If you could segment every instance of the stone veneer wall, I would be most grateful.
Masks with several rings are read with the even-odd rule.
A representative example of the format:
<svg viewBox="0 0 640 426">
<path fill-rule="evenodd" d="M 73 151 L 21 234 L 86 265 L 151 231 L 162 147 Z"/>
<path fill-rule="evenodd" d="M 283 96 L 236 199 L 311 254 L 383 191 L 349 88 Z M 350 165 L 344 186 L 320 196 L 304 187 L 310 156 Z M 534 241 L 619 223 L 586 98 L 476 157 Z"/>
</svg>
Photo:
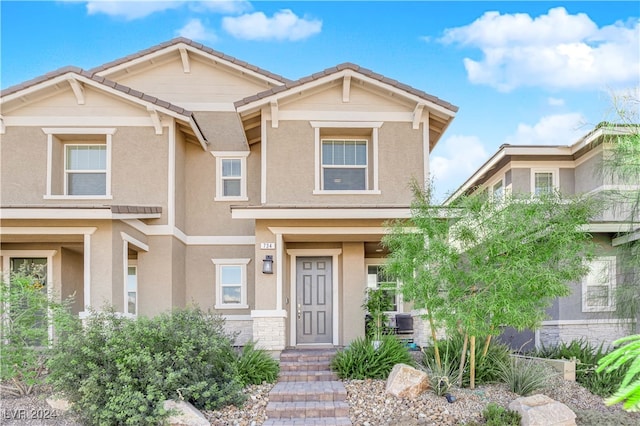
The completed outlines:
<svg viewBox="0 0 640 426">
<path fill-rule="evenodd" d="M 225 319 L 225 329 L 228 333 L 233 334 L 237 334 L 235 344 L 241 346 L 247 343 L 249 340 L 253 339 L 253 320 L 241 320 Z"/>
<path fill-rule="evenodd" d="M 571 323 L 563 324 L 543 325 L 539 332 L 539 344 L 546 346 L 551 346 L 563 342 L 569 342 L 583 338 L 588 340 L 591 344 L 596 345 L 603 343 L 605 347 L 610 345 L 617 339 L 630 334 L 630 328 L 629 324 L 587 322 L 585 323 Z"/>
<path fill-rule="evenodd" d="M 285 349 L 286 342 L 285 329 L 285 324 L 286 318 L 280 317 L 261 317 L 253 316 L 253 339 L 257 342 L 257 346 L 263 349 L 274 351 L 280 351 Z"/>
</svg>

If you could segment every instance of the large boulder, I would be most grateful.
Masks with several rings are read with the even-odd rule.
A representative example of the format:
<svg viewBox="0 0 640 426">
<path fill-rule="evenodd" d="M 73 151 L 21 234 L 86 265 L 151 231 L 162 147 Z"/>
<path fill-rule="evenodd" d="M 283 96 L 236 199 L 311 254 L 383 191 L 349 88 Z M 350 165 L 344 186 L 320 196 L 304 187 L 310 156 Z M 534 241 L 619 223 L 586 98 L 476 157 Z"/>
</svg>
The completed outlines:
<svg viewBox="0 0 640 426">
<path fill-rule="evenodd" d="M 386 382 L 386 392 L 401 398 L 415 398 L 429 388 L 429 380 L 427 374 L 406 364 L 396 364 L 392 370 Z"/>
<path fill-rule="evenodd" d="M 175 410 L 178 412 L 172 415 L 167 419 L 166 424 L 173 426 L 210 426 L 210 423 L 202 413 L 191 404 L 185 401 L 166 400 L 163 407 L 167 410 Z"/>
<path fill-rule="evenodd" d="M 575 420 L 576 416 L 574 412 L 565 405 L 546 396 L 547 395 L 537 394 L 527 397 L 521 397 L 516 399 L 509 404 L 509 409 L 520 413 L 522 417 L 521 426 L 576 426 Z"/>
</svg>

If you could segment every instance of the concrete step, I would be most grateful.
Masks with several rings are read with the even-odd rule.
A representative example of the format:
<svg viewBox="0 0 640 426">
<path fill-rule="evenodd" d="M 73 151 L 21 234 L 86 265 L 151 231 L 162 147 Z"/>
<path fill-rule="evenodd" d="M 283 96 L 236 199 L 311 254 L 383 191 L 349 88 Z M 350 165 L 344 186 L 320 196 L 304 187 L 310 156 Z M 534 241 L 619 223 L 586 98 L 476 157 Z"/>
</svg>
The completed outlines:
<svg viewBox="0 0 640 426">
<path fill-rule="evenodd" d="M 272 388 L 269 394 L 269 401 L 280 402 L 317 401 L 345 401 L 347 396 L 346 390 L 342 382 L 336 381 L 312 381 L 308 382 L 279 382 Z"/>
<path fill-rule="evenodd" d="M 305 401 L 285 402 L 269 401 L 266 408 L 266 414 L 269 419 L 297 419 L 318 418 L 341 417 L 349 417 L 349 406 L 347 402 L 341 401 Z"/>
<path fill-rule="evenodd" d="M 311 418 L 279 419 L 269 419 L 264 422 L 262 426 L 348 426 L 353 425 L 348 417 L 329 417 L 327 418 Z"/>
<path fill-rule="evenodd" d="M 280 353 L 280 362 L 330 362 L 336 354 L 336 349 L 305 349 L 301 350 L 297 349 L 287 349 Z"/>
<path fill-rule="evenodd" d="M 329 371 L 282 371 L 279 373 L 278 382 L 306 382 L 329 381 L 335 381 L 339 379 L 336 373 Z"/>
<path fill-rule="evenodd" d="M 281 358 L 280 363 L 280 371 L 329 371 L 330 369 L 331 361 L 328 360 L 324 361 L 283 361 Z"/>
</svg>

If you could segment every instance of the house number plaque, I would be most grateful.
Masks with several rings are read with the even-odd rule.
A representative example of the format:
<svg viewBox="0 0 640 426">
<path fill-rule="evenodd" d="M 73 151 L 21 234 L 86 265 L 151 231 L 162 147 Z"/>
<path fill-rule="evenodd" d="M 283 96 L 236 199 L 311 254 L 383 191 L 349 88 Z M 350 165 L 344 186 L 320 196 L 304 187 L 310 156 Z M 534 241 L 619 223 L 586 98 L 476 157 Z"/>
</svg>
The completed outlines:
<svg viewBox="0 0 640 426">
<path fill-rule="evenodd" d="M 270 243 L 262 243 L 260 244 L 260 248 L 264 250 L 269 249 L 275 249 L 275 243 L 268 242 Z"/>
</svg>

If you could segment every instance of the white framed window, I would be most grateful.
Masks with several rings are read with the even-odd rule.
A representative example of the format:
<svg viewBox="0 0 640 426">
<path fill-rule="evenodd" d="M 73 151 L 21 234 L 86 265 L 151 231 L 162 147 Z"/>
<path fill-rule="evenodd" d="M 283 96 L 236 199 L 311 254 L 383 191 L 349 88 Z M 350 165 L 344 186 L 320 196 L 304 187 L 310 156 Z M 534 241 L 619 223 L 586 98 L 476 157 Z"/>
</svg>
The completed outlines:
<svg viewBox="0 0 640 426">
<path fill-rule="evenodd" d="M 401 306 L 402 302 L 401 299 L 401 295 L 399 291 L 399 283 L 397 280 L 387 276 L 383 270 L 383 265 L 378 263 L 367 263 L 367 289 L 377 289 L 382 288 L 387 293 L 387 297 L 393 307 L 388 313 L 397 313 L 402 311 Z"/>
<path fill-rule="evenodd" d="M 383 122 L 313 122 L 309 123 L 314 128 L 315 150 L 315 177 L 313 194 L 319 195 L 324 194 L 380 194 L 378 179 L 378 131 Z"/>
<path fill-rule="evenodd" d="M 492 185 L 491 186 L 491 196 L 493 201 L 498 201 L 503 199 L 504 197 L 504 184 L 502 179 L 500 179 Z"/>
<path fill-rule="evenodd" d="M 116 128 L 43 128 L 44 132 L 47 136 L 47 177 L 45 199 L 111 199 L 111 156 L 112 136 L 116 133 Z"/>
<path fill-rule="evenodd" d="M 592 260 L 589 265 L 589 273 L 582 279 L 582 312 L 610 312 L 616 310 L 616 299 L 615 295 L 616 283 L 616 256 L 601 256 Z"/>
<path fill-rule="evenodd" d="M 531 194 L 534 196 L 538 196 L 550 194 L 557 190 L 559 186 L 559 169 L 531 169 Z"/>
<path fill-rule="evenodd" d="M 247 169 L 246 162 L 249 152 L 212 152 L 216 160 L 216 195 L 214 200 L 219 201 L 247 201 Z"/>
<path fill-rule="evenodd" d="M 65 195 L 73 195 L 86 196 L 93 195 L 102 196 L 106 195 L 106 157 L 107 149 L 106 144 L 65 144 Z"/>
<path fill-rule="evenodd" d="M 321 184 L 323 190 L 348 190 L 363 191 L 368 189 L 368 161 L 367 156 L 368 141 L 361 139 L 323 139 L 321 143 L 322 147 L 321 163 L 322 169 Z"/>
<path fill-rule="evenodd" d="M 244 309 L 248 308 L 247 295 L 247 266 L 251 259 L 211 259 L 215 266 L 216 300 L 215 305 L 215 309 Z"/>
<path fill-rule="evenodd" d="M 136 316 L 138 312 L 138 271 L 137 265 L 135 261 L 130 261 L 127 267 L 126 292 L 125 309 L 125 313 L 131 315 Z"/>
</svg>

